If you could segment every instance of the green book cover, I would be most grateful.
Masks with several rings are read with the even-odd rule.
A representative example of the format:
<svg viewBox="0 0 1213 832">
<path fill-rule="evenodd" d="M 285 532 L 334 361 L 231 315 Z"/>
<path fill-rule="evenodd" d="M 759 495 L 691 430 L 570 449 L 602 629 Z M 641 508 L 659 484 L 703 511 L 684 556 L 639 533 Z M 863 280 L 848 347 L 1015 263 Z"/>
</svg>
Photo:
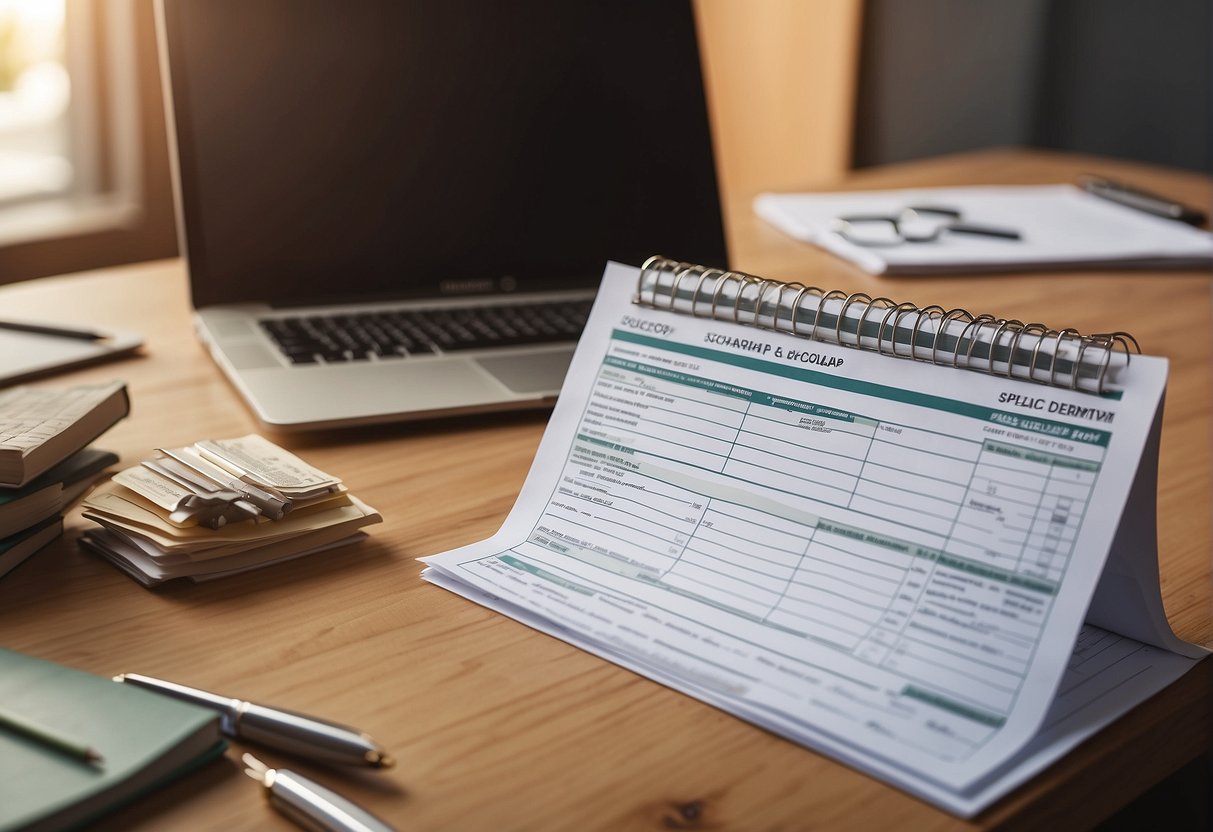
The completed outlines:
<svg viewBox="0 0 1213 832">
<path fill-rule="evenodd" d="M 0 648 L 0 716 L 41 725 L 91 748 L 103 758 L 97 763 L 82 759 L 0 723 L 0 831 L 68 829 L 79 825 L 220 753 L 224 746 L 215 712 L 60 665 Z"/>
</svg>

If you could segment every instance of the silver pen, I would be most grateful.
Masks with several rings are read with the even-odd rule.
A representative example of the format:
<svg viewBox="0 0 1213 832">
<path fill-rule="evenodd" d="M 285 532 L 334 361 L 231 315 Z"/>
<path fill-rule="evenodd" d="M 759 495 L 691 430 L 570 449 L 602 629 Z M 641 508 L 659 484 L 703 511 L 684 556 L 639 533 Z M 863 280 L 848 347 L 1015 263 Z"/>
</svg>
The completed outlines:
<svg viewBox="0 0 1213 832">
<path fill-rule="evenodd" d="M 1127 184 L 1091 175 L 1082 175 L 1079 180 L 1081 188 L 1094 195 L 1122 205 L 1168 219 L 1175 220 L 1195 226 L 1203 225 L 1207 218 L 1203 211 Z"/>
<path fill-rule="evenodd" d="M 241 757 L 246 766 L 245 773 L 263 784 L 267 798 L 273 807 L 302 827 L 315 832 L 394 832 L 391 826 L 342 796 L 297 773 L 281 769 L 271 769 L 247 752 Z"/>
<path fill-rule="evenodd" d="M 221 730 L 228 736 L 257 743 L 304 757 L 311 760 L 335 763 L 367 765 L 376 768 L 392 768 L 395 759 L 367 734 L 345 726 L 289 711 L 256 704 L 137 674 L 126 673 L 113 677 L 114 681 L 133 685 L 214 710 L 221 714 Z"/>
</svg>

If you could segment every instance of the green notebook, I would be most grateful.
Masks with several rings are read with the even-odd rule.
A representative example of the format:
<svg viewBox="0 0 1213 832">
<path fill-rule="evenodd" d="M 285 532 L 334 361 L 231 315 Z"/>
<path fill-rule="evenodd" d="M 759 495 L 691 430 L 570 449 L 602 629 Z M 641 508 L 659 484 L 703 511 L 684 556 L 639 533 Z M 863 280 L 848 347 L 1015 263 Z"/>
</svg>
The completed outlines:
<svg viewBox="0 0 1213 832">
<path fill-rule="evenodd" d="M 6 716 L 36 723 L 86 744 L 101 755 L 103 761 L 93 764 L 0 724 L 0 830 L 56 830 L 76 827 L 221 754 L 224 748 L 217 713 L 94 675 L 0 648 L 0 707 Z"/>
</svg>

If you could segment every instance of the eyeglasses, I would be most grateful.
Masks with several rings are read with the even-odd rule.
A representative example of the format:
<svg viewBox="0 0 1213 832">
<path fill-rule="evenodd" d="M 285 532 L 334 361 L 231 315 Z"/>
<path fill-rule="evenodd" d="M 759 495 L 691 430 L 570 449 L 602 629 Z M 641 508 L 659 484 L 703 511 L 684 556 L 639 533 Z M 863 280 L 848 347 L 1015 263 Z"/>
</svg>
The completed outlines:
<svg viewBox="0 0 1213 832">
<path fill-rule="evenodd" d="M 1021 240 L 1021 234 L 1018 230 L 962 222 L 961 212 L 953 209 L 934 206 L 909 206 L 893 214 L 870 214 L 842 216 L 833 219 L 830 230 L 854 244 L 869 247 L 897 246 L 906 243 L 926 243 L 935 242 L 947 233 L 958 233 L 1010 240 Z"/>
</svg>

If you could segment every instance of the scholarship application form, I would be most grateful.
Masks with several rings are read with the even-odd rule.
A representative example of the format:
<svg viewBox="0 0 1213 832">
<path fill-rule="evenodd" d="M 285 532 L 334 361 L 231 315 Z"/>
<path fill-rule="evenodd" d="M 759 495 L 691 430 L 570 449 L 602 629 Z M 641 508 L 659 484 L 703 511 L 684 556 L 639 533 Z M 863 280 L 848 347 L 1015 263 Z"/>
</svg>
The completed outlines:
<svg viewBox="0 0 1213 832">
<path fill-rule="evenodd" d="M 1146 644 L 1084 622 L 1166 385 L 1166 361 L 1134 355 L 1123 393 L 1104 397 L 832 345 L 767 330 L 633 305 L 637 270 L 611 263 L 544 439 L 516 505 L 498 533 L 487 540 L 426 559 L 428 580 L 904 788 L 957 814 L 971 815 L 1188 669 L 1196 660 L 1174 652 L 1174 643 Z"/>
</svg>

